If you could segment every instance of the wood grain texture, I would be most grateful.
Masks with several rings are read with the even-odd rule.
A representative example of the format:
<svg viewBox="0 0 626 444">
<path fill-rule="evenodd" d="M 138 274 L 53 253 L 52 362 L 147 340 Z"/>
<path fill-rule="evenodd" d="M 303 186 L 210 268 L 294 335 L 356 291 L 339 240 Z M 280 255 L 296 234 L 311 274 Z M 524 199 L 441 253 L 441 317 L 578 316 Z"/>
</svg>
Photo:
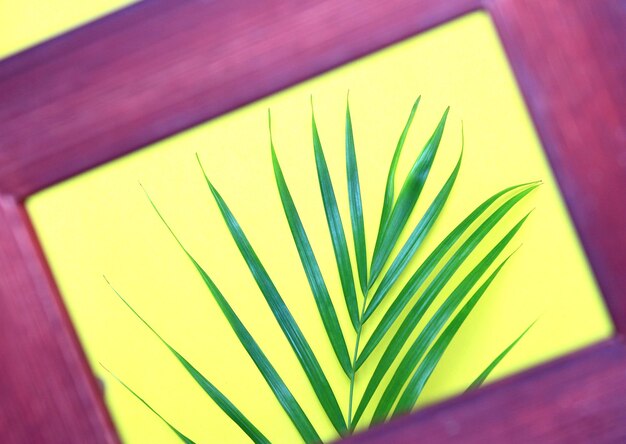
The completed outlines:
<svg viewBox="0 0 626 444">
<path fill-rule="evenodd" d="M 626 333 L 626 178 L 626 2 L 619 0 L 520 1 L 499 0 L 489 2 L 488 6 L 498 28 L 534 121 L 587 254 L 619 333 Z"/>
<path fill-rule="evenodd" d="M 294 1 L 266 0 L 261 2 L 245 0 L 182 2 L 140 3 L 51 43 L 11 58 L 0 64 L 0 191 L 22 197 L 90 168 L 371 52 L 476 8 L 479 0 L 449 0 L 442 2 L 427 0 Z"/>
<path fill-rule="evenodd" d="M 0 435 L 6 443 L 117 443 L 117 438 L 20 202 L 29 194 L 136 149 L 480 7 L 480 0 L 291 0 L 172 1 L 154 0 L 130 7 L 0 63 L 0 371 Z M 626 166 L 626 3 L 619 0 L 486 0 L 484 5 L 493 16 L 592 265 L 620 333 L 626 331 Z M 463 436 L 463 442 L 624 442 L 626 438 L 626 349 L 619 339 L 613 340 L 465 396 L 373 429 L 346 442 L 457 442 Z"/>
<path fill-rule="evenodd" d="M 426 443 L 430 444 L 457 443 L 499 443 L 516 444 L 541 443 L 594 444 L 626 442 L 626 349 L 621 341 L 610 340 L 473 392 L 394 420 L 353 437 L 343 440 L 342 444 Z"/>
<path fill-rule="evenodd" d="M 11 197 L 0 197 L 0 434 L 2 443 L 48 443 L 52 444 L 81 443 L 104 444 L 118 442 L 102 400 L 100 393 L 53 284 L 50 275 L 23 208 Z"/>
</svg>

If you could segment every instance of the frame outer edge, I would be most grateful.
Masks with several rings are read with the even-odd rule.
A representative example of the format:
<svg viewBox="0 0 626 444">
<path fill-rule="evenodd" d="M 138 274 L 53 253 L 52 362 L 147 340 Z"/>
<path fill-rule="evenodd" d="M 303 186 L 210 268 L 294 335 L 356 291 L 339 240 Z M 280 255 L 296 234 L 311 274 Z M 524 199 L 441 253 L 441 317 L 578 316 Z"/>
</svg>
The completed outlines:
<svg viewBox="0 0 626 444">
<path fill-rule="evenodd" d="M 94 377 L 91 372 L 48 270 L 24 209 L 12 197 L 0 196 L 0 326 L 0 429 L 3 443 L 63 443 L 115 444 L 119 441 Z"/>
<path fill-rule="evenodd" d="M 626 183 L 626 4 L 617 0 L 557 0 L 545 1 L 489 0 L 486 5 L 493 18 L 563 196 L 618 333 L 626 333 L 626 201 L 623 197 Z"/>
<path fill-rule="evenodd" d="M 268 0 L 269 15 L 259 12 L 252 1 L 236 0 L 229 2 L 190 2 L 183 5 L 159 1 L 134 6 L 0 63 L 0 189 L 11 196 L 0 196 L 0 271 L 0 350 L 7 359 L 0 360 L 0 411 L 0 429 L 7 442 L 110 443 L 118 440 L 33 233 L 20 201 L 35 191 L 203 121 L 477 8 L 479 0 L 457 0 L 446 2 L 395 0 L 385 4 L 372 0 L 363 0 L 360 11 L 353 11 L 348 0 L 297 4 Z M 626 8 L 617 0 L 547 0 L 543 2 L 492 0 L 484 4 L 493 17 L 595 273 L 620 333 L 626 330 L 625 222 L 626 156 L 622 148 L 626 142 Z M 347 443 L 386 442 L 428 437 L 429 442 L 454 442 L 463 430 L 463 442 L 482 442 L 491 437 L 512 442 L 522 437 L 535 436 L 535 442 L 580 442 L 586 438 L 599 442 L 626 441 L 626 349 L 619 337 L 472 393 L 413 414 L 348 439 Z M 170 87 L 161 77 L 173 66 L 156 64 L 149 56 L 169 48 L 157 46 L 166 40 L 160 21 L 193 20 L 196 31 L 202 30 L 202 19 L 223 13 L 226 25 L 250 26 L 250 20 L 271 20 L 261 35 L 272 39 L 289 29 L 289 18 L 308 13 L 322 24 L 348 12 L 355 12 L 352 28 L 330 27 L 321 42 L 313 39 L 304 47 L 283 47 L 281 58 L 303 55 L 295 69 L 276 78 L 261 77 L 256 84 L 239 90 L 231 88 L 252 75 L 243 53 L 222 68 L 242 76 L 198 91 L 186 83 L 207 82 L 206 72 L 193 78 L 179 77 Z M 147 91 L 121 114 L 111 90 L 125 95 L 139 82 L 132 76 L 155 67 L 148 83 L 161 94 L 174 91 L 163 106 Z M 332 39 L 354 38 L 389 23 L 398 24 L 354 45 L 331 49 Z M 104 48 L 113 48 L 101 66 L 90 63 L 77 75 L 63 66 L 95 60 Z M 150 18 L 122 36 L 106 35 L 122 24 L 142 16 L 143 10 Z M 115 41 L 131 41 L 134 36 L 152 44 L 128 52 L 115 48 Z M 210 108 L 200 102 L 222 88 L 237 92 L 236 97 L 219 96 Z M 108 65 L 124 74 L 111 80 L 101 73 Z M 189 56 L 195 64 L 206 61 L 195 46 Z M 87 114 L 76 120 L 77 103 L 100 118 Z M 100 122 L 105 128 L 95 135 L 84 134 Z M 567 86 L 575 83 L 584 87 L 568 95 Z M 266 50 L 238 37 L 263 55 Z M 129 127 L 118 126 L 126 120 L 134 121 Z"/>
</svg>

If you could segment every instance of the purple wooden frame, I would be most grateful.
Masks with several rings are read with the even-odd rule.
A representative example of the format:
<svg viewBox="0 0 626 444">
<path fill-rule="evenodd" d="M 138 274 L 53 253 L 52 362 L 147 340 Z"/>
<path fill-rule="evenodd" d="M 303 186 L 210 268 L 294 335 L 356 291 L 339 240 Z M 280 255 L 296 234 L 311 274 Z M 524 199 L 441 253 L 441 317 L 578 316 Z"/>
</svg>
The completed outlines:
<svg viewBox="0 0 626 444">
<path fill-rule="evenodd" d="M 260 0 L 177 1 L 153 0 L 137 4 L 0 62 L 0 355 L 0 435 L 4 443 L 114 443 L 119 441 L 22 204 L 26 197 L 43 188 L 255 100 L 479 8 L 491 13 L 616 326 L 616 337 L 470 393 L 392 421 L 345 441 L 357 443 L 410 442 L 418 439 L 432 443 L 455 442 L 626 442 L 626 346 L 621 336 L 626 330 L 626 65 L 626 3 L 619 0 L 330 0 L 300 1 Z"/>
</svg>

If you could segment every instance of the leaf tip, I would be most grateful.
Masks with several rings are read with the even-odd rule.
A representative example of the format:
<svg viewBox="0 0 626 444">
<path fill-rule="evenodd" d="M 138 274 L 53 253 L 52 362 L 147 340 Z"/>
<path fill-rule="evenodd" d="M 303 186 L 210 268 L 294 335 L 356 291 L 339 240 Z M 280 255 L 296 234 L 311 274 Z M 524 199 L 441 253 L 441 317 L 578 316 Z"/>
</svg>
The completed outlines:
<svg viewBox="0 0 626 444">
<path fill-rule="evenodd" d="M 195 155 L 197 162 L 201 169 L 204 174 L 204 169 L 200 158 L 198 153 L 196 151 Z"/>
<path fill-rule="evenodd" d="M 111 370 L 110 370 L 100 361 L 98 361 L 98 364 L 107 372 L 113 376 L 114 376 Z"/>
<path fill-rule="evenodd" d="M 196 153 L 196 159 L 207 184 L 211 190 L 212 192 L 214 189 L 214 187 L 209 178 L 204 168 L 199 156 L 197 152 Z"/>
<path fill-rule="evenodd" d="M 149 194 L 144 186 L 141 181 L 138 181 L 138 184 L 139 186 L 148 198 L 149 200 L 150 198 Z"/>
<path fill-rule="evenodd" d="M 521 244 L 519 245 L 509 254 L 505 260 L 506 261 L 507 261 L 516 253 L 520 250 L 523 245 L 523 243 L 519 243 Z"/>
<path fill-rule="evenodd" d="M 447 121 L 447 118 L 451 108 L 450 106 L 447 106 L 435 130 L 435 134 L 439 134 L 439 138 L 442 135 Z"/>
<path fill-rule="evenodd" d="M 274 150 L 273 141 L 272 125 L 271 110 L 269 107 L 268 107 L 267 111 L 268 115 L 268 126 L 270 142 L 270 147 L 273 153 Z"/>
<path fill-rule="evenodd" d="M 461 134 L 462 142 L 462 146 L 464 146 L 464 122 L 461 118 Z"/>
<path fill-rule="evenodd" d="M 529 182 L 524 184 L 520 184 L 519 187 L 528 187 L 529 190 L 532 191 L 541 186 L 542 184 L 543 186 L 543 181 L 539 180 L 537 180 L 535 181 Z"/>
<path fill-rule="evenodd" d="M 524 217 L 522 217 L 516 225 L 516 228 L 520 228 L 526 221 L 533 212 L 536 209 L 534 208 L 529 211 L 528 211 Z"/>
</svg>

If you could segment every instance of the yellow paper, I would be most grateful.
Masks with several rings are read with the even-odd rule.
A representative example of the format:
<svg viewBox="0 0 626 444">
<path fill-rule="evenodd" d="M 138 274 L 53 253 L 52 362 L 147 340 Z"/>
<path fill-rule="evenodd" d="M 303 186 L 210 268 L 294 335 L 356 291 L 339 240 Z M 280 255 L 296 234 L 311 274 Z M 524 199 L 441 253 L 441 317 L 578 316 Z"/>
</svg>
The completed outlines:
<svg viewBox="0 0 626 444">
<path fill-rule="evenodd" d="M 495 192 L 510 185 L 541 179 L 545 184 L 514 209 L 467 265 L 472 266 L 523 214 L 536 209 L 506 251 L 521 247 L 502 271 L 452 343 L 423 393 L 420 405 L 463 391 L 494 357 L 534 320 L 539 322 L 492 374 L 493 380 L 610 336 L 612 325 L 490 19 L 484 13 L 475 13 L 393 46 L 38 193 L 26 204 L 93 369 L 106 381 L 106 399 L 124 440 L 129 443 L 178 442 L 174 434 L 99 367 L 102 361 L 174 425 L 197 442 L 243 442 L 246 437 L 196 385 L 158 340 L 129 312 L 104 283 L 103 273 L 164 338 L 220 388 L 274 443 L 298 442 L 298 435 L 228 325 L 202 281 L 150 207 L 138 183 L 143 184 L 188 249 L 207 270 L 278 370 L 324 440 L 336 436 L 229 234 L 199 170 L 193 153 L 198 152 L 210 177 L 238 219 L 323 366 L 344 411 L 347 407 L 349 385 L 330 347 L 297 255 L 275 186 L 269 150 L 267 108 L 271 108 L 276 149 L 289 186 L 335 304 L 350 350 L 355 340 L 346 313 L 316 176 L 311 137 L 309 96 L 313 96 L 319 129 L 351 251 L 352 243 L 345 177 L 344 124 L 346 94 L 349 89 L 364 207 L 368 254 L 373 251 L 389 161 L 416 95 L 424 95 L 398 168 L 396 190 L 448 104 L 451 110 L 443 140 L 423 194 L 408 225 L 415 225 L 454 167 L 461 150 L 461 121 L 465 129 L 465 148 L 460 174 L 444 211 L 410 267 L 412 271 L 471 210 Z M 356 385 L 357 401 L 381 351 L 376 352 L 360 373 Z"/>
<path fill-rule="evenodd" d="M 56 0 L 52 1 L 40 0 L 0 0 L 0 59 L 11 55 L 64 32 L 118 9 L 131 4 L 135 0 L 91 0 L 87 1 L 69 0 Z"/>
</svg>

